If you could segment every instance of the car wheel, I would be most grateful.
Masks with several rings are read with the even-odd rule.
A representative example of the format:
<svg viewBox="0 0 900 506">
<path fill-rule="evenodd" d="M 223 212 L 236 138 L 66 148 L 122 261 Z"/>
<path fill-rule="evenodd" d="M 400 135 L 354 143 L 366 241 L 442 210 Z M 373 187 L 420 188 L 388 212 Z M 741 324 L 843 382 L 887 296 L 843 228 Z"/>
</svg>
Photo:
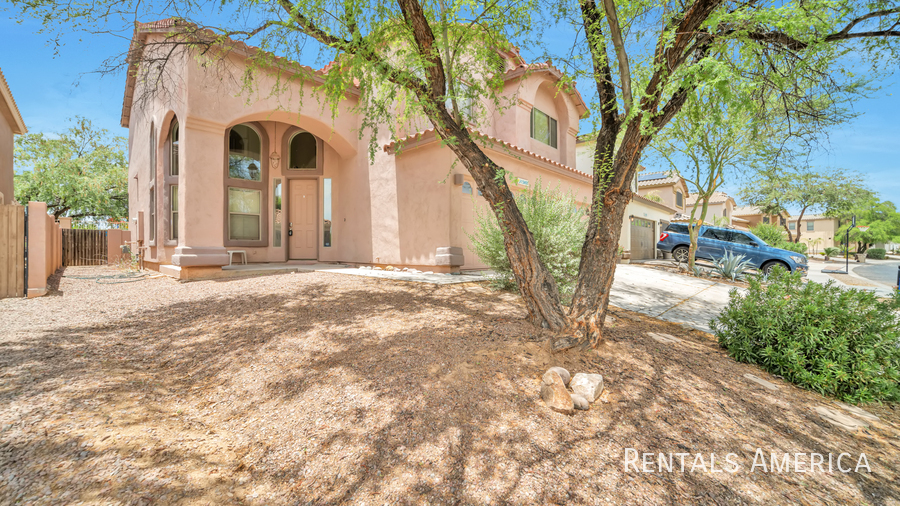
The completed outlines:
<svg viewBox="0 0 900 506">
<path fill-rule="evenodd" d="M 773 270 L 777 267 L 781 267 L 789 272 L 791 271 L 790 267 L 786 264 L 782 262 L 778 261 L 770 261 L 763 265 L 762 270 L 763 274 L 767 276 L 772 274 Z"/>
<path fill-rule="evenodd" d="M 677 262 L 682 263 L 687 263 L 689 258 L 689 249 L 684 246 L 680 246 L 673 249 L 672 252 L 673 257 Z"/>
</svg>

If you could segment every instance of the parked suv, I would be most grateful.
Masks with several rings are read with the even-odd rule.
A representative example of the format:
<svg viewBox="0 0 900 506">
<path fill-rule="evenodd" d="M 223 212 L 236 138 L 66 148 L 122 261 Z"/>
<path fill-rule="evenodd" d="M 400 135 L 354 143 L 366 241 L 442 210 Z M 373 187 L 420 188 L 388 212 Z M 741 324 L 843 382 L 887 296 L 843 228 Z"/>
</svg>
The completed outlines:
<svg viewBox="0 0 900 506">
<path fill-rule="evenodd" d="M 770 246 L 750 232 L 711 226 L 701 226 L 699 231 L 696 257 L 712 260 L 721 259 L 727 250 L 736 255 L 742 255 L 764 274 L 769 274 L 775 266 L 780 266 L 792 272 L 800 272 L 805 276 L 808 270 L 806 255 Z M 690 238 L 687 224 L 671 223 L 661 234 L 656 248 L 671 253 L 678 262 L 687 262 L 689 254 Z"/>
</svg>

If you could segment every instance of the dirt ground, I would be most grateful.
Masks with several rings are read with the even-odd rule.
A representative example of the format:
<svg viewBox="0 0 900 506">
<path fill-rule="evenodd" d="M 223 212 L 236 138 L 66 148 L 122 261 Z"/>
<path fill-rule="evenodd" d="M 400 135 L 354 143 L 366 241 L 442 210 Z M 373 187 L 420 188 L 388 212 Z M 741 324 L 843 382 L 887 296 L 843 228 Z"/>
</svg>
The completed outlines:
<svg viewBox="0 0 900 506">
<path fill-rule="evenodd" d="M 523 310 L 513 295 L 491 293 L 478 285 L 433 286 L 324 273 L 298 273 L 263 277 L 183 283 L 163 277 L 116 284 L 64 277 L 51 295 L 36 300 L 0 299 L 0 504 L 770 504 L 900 504 L 900 406 L 867 406 L 882 420 L 852 434 L 826 423 L 813 408 L 833 405 L 828 399 L 792 386 L 756 368 L 731 361 L 710 336 L 619 310 L 598 352 L 550 356 L 542 333 L 522 322 Z M 604 376 L 607 392 L 590 410 L 568 416 L 549 411 L 539 399 L 540 376 L 551 364 Z M 686 467 L 644 473 L 626 465 L 629 448 L 641 453 L 688 454 Z M 810 452 L 824 455 L 825 469 L 804 473 L 752 468 L 759 447 L 766 461 L 786 453 L 808 470 Z M 827 471 L 828 455 L 851 454 L 842 464 L 855 468 L 863 452 L 871 472 Z M 650 330 L 680 337 L 681 343 L 663 345 L 645 335 Z M 69 268 L 66 276 L 110 275 L 111 269 Z M 775 393 L 741 377 L 750 372 L 780 386 Z M 730 452 L 738 468 L 723 463 Z"/>
</svg>

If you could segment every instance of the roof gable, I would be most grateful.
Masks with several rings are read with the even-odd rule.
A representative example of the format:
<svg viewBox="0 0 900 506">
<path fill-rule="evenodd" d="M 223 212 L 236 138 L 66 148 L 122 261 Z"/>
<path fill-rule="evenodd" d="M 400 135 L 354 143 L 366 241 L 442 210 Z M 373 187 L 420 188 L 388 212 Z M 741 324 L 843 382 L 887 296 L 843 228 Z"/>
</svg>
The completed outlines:
<svg viewBox="0 0 900 506">
<path fill-rule="evenodd" d="M 27 133 L 27 129 L 4 75 L 0 69 L 0 110 L 2 114 L 7 120 L 13 133 L 20 135 Z"/>
</svg>

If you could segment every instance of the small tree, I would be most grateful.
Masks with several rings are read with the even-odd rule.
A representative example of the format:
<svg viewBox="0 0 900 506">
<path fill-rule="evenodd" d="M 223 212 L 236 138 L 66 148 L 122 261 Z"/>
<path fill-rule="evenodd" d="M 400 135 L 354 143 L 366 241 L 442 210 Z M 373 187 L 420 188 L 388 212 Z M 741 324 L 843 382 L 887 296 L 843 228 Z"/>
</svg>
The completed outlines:
<svg viewBox="0 0 900 506">
<path fill-rule="evenodd" d="M 48 211 L 58 219 L 65 216 L 78 220 L 116 218 L 126 218 L 128 214 L 126 140 L 121 137 L 110 137 L 106 130 L 95 127 L 90 120 L 78 117 L 73 120 L 74 125 L 56 138 L 42 133 L 29 134 L 17 138 L 15 150 L 17 164 L 26 168 L 24 172 L 15 175 L 15 194 L 18 202 L 38 201 L 47 203 Z"/>
<path fill-rule="evenodd" d="M 800 212 L 795 221 L 796 235 L 792 234 L 786 219 L 783 225 L 790 241 L 797 243 L 801 240 L 801 231 L 800 222 L 807 211 L 831 214 L 852 208 L 857 203 L 866 199 L 872 193 L 863 183 L 860 175 L 840 169 L 825 169 L 819 170 L 805 166 L 793 168 L 766 168 L 758 171 L 754 177 L 740 191 L 741 198 L 747 203 L 758 207 L 769 214 L 778 214 L 790 207 L 799 208 Z"/>
<path fill-rule="evenodd" d="M 520 191 L 515 196 L 515 200 L 534 239 L 540 257 L 557 283 L 561 297 L 565 300 L 570 299 L 577 279 L 580 259 L 580 251 L 586 227 L 586 217 L 584 211 L 579 209 L 574 194 L 564 192 L 559 189 L 544 189 L 539 178 L 533 189 Z M 504 245 L 504 236 L 499 223 L 493 213 L 484 213 L 476 206 L 476 230 L 469 236 L 476 254 L 498 274 L 493 283 L 500 288 L 516 288 L 516 280 L 509 262 Z"/>
</svg>

